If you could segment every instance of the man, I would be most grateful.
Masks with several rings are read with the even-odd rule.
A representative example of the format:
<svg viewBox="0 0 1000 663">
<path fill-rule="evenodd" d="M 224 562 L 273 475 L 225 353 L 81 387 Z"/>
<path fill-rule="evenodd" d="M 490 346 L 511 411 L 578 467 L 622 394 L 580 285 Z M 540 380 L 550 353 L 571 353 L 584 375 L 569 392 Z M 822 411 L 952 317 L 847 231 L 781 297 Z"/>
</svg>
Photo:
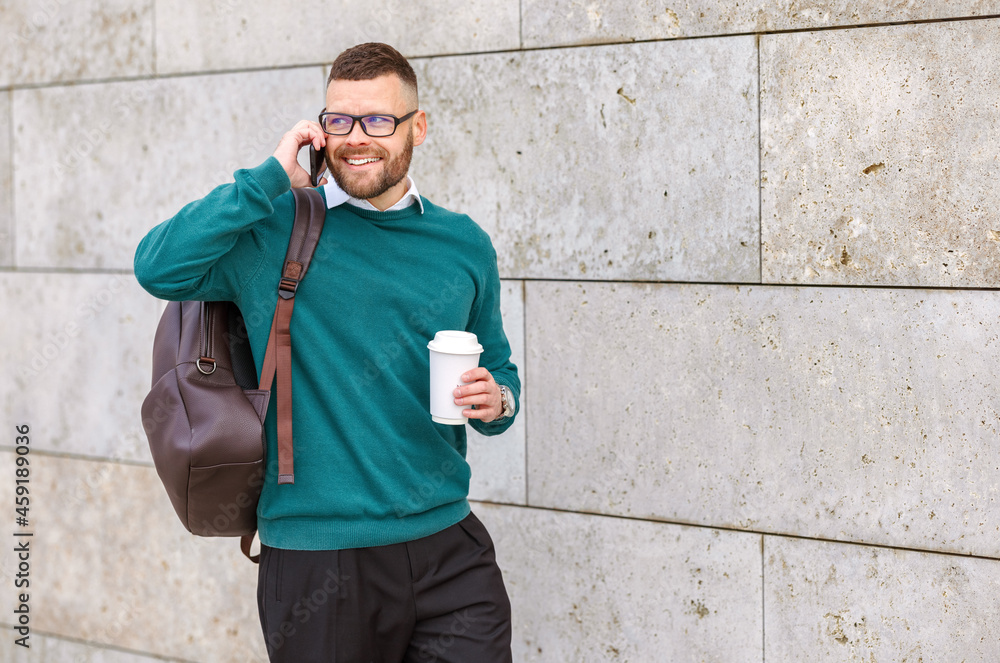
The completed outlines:
<svg viewBox="0 0 1000 663">
<path fill-rule="evenodd" d="M 456 663 L 510 661 L 510 607 L 489 535 L 469 509 L 465 427 L 436 424 L 429 415 L 428 342 L 442 328 L 473 331 L 484 348 L 479 367 L 466 374 L 454 397 L 475 429 L 490 436 L 508 429 L 518 408 L 520 384 L 501 322 L 496 255 L 488 236 L 467 216 L 452 213 L 421 197 L 407 173 L 413 148 L 425 141 L 426 114 L 418 108 L 417 79 L 408 62 L 389 45 L 365 44 L 344 51 L 333 64 L 320 122 L 302 120 L 281 139 L 272 157 L 256 168 L 237 171 L 234 183 L 220 186 L 147 233 L 135 255 L 135 277 L 152 295 L 171 300 L 232 300 L 246 313 L 263 308 L 266 314 L 246 317 L 259 375 L 293 217 L 292 187 L 310 186 L 310 177 L 295 160 L 306 144 L 324 151 L 334 182 L 322 188 L 328 208 L 325 227 L 307 276 L 298 290 L 293 320 L 294 484 L 277 485 L 277 464 L 270 461 L 257 513 L 261 550 L 258 589 L 260 618 L 271 661 L 369 662 L 447 661 Z M 274 397 L 266 421 L 268 460 L 277 458 Z"/>
</svg>

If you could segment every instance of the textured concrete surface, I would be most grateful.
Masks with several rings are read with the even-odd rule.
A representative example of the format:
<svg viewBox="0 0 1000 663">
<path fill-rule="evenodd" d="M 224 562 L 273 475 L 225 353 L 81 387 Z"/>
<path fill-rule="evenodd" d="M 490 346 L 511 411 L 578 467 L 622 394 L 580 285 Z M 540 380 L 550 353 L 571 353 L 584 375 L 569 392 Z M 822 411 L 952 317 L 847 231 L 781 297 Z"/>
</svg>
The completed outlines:
<svg viewBox="0 0 1000 663">
<path fill-rule="evenodd" d="M 153 70 L 153 0 L 86 0 L 74 2 L 67 0 L 9 0 L 0 4 L 0 24 L 3 28 L 4 48 L 0 49 L 0 87 L 51 82 L 87 80 L 148 74 Z"/>
<path fill-rule="evenodd" d="M 415 155 L 413 175 L 429 198 L 475 217 L 492 235 L 499 251 L 508 334 L 530 389 L 517 425 L 501 438 L 470 437 L 474 506 L 494 536 L 514 608 L 514 654 L 517 661 L 992 661 L 996 656 L 1000 542 L 1000 398 L 994 367 L 1000 358 L 1000 306 L 994 292 L 908 289 L 894 286 L 995 287 L 1000 229 L 996 224 L 998 19 L 871 28 L 862 25 L 1000 14 L 1000 0 L 661 2 L 498 0 L 350 3 L 284 3 L 172 0 L 114 0 L 110 3 L 16 0 L 0 8 L 8 46 L 0 51 L 0 231 L 16 235 L 0 247 L 0 289 L 3 420 L 32 425 L 32 658 L 12 648 L 14 546 L 0 549 L 0 660 L 265 661 L 254 598 L 256 571 L 229 541 L 194 539 L 180 527 L 150 462 L 136 412 L 149 382 L 149 346 L 161 306 L 115 269 L 130 270 L 135 243 L 144 232 L 243 167 L 263 162 L 286 129 L 322 107 L 326 63 L 350 43 L 386 38 L 415 60 L 431 134 Z M 0 467 L 13 468 L 10 431 L 0 442 Z M 0 480 L 0 503 L 12 504 L 14 482 Z M 704 285 L 590 282 L 595 281 L 696 281 Z M 594 46 L 587 44 L 650 39 L 671 41 Z"/>
<path fill-rule="evenodd" d="M 166 662 L 188 663 L 182 659 L 166 658 L 159 656 L 150 656 L 137 652 L 99 647 L 55 637 L 32 633 L 29 638 L 30 648 L 26 649 L 15 644 L 13 639 L 20 636 L 9 636 L 4 629 L 4 637 L 0 639 L 0 659 L 8 663 L 160 663 Z"/>
<path fill-rule="evenodd" d="M 503 435 L 488 437 L 479 434 L 467 425 L 468 439 L 467 457 L 472 469 L 470 495 L 471 499 L 521 504 L 526 502 L 525 464 L 526 438 L 525 400 L 527 393 L 527 379 L 525 373 L 524 334 L 524 284 L 520 281 L 502 281 L 501 311 L 505 330 L 511 349 L 512 360 L 517 367 L 522 389 L 520 405 L 521 409 L 511 427 Z"/>
<path fill-rule="evenodd" d="M 432 59 L 414 63 L 423 86 L 421 105 L 428 111 L 428 141 L 414 151 L 414 162 L 422 190 L 430 199 L 469 214 L 488 230 L 497 246 L 501 275 L 507 278 L 757 281 L 759 277 L 757 164 L 757 56 L 754 37 L 733 38 Z"/>
<path fill-rule="evenodd" d="M 13 262 L 14 239 L 13 234 L 13 205 L 11 135 L 11 106 L 10 93 L 3 90 L 0 94 L 0 267 L 11 266 Z"/>
<path fill-rule="evenodd" d="M 958 557 L 772 537 L 767 536 L 764 545 L 765 661 L 776 663 L 868 661 L 956 661 L 990 663 L 996 660 L 1000 629 L 996 617 L 1000 609 L 1000 561 Z"/>
<path fill-rule="evenodd" d="M 237 539 L 208 539 L 190 536 L 179 522 L 153 468 L 32 454 L 30 528 L 32 532 L 30 606 L 33 630 L 102 645 L 196 661 L 230 662 L 267 661 L 256 609 L 256 567 L 242 556 Z M 11 544 L 0 551 L 0 581 L 11 590 L 0 593 L 0 610 L 5 617 L 13 614 L 13 575 L 17 560 Z M 13 480 L 0 482 L 0 498 L 13 505 Z M 6 451 L 0 453 L 3 467 L 13 467 L 13 453 Z M 33 441 L 41 441 L 44 427 L 35 421 Z"/>
<path fill-rule="evenodd" d="M 586 515 L 474 503 L 473 508 L 490 531 L 511 600 L 513 615 L 513 659 L 520 662 L 697 661 L 733 663 L 761 661 L 761 536 Z"/>
<path fill-rule="evenodd" d="M 234 170 L 258 165 L 272 153 L 280 137 L 300 119 L 314 117 L 322 107 L 324 84 L 320 67 L 299 69 L 22 90 L 14 91 L 14 137 L 17 246 L 17 266 L 132 269 L 135 246 L 148 229 L 176 213 L 185 204 L 207 194 L 216 185 L 231 181 Z M 47 195 L 38 195 L 40 181 L 59 185 Z"/>
<path fill-rule="evenodd" d="M 520 45 L 519 0 L 440 0 L 413 3 L 402 0 L 379 0 L 362 3 L 332 3 L 313 0 L 290 2 L 221 0 L 208 3 L 195 0 L 157 0 L 157 72 L 167 73 L 297 65 L 332 62 L 342 50 L 359 43 L 378 41 L 390 43 L 408 57 L 413 56 L 515 49 Z"/>
<path fill-rule="evenodd" d="M 0 384 L 4 422 L 29 422 L 38 432 L 33 446 L 40 449 L 108 458 L 150 461 L 147 442 L 141 426 L 139 407 L 150 387 L 152 341 L 162 304 L 143 291 L 131 275 L 0 272 L 0 309 L 6 312 L 4 324 L 0 326 L 0 364 L 5 368 L 5 378 Z M 12 444 L 12 440 L 0 438 L 0 447 Z"/>
<path fill-rule="evenodd" d="M 1000 14 L 1000 3 L 996 0 L 896 0 L 892 2 L 833 0 L 808 1 L 794 0 L 770 0 L 730 1 L 696 0 L 682 3 L 666 0 L 626 3 L 609 0 L 525 0 L 522 5 L 522 29 L 525 48 L 561 45 L 614 42 L 843 26 Z"/>
<path fill-rule="evenodd" d="M 997 220 L 1000 136 L 995 129 L 1000 120 L 996 63 L 1000 57 L 1000 20 L 764 36 L 761 49 L 762 103 L 762 257 L 764 282 L 994 287 L 1000 279 L 1000 225 Z"/>
<path fill-rule="evenodd" d="M 526 297 L 528 374 L 545 378 L 547 397 L 530 401 L 528 411 L 529 504 L 823 538 L 1000 556 L 1000 488 L 995 471 L 1000 464 L 1000 385 L 990 367 L 1000 363 L 1000 300 L 991 292 L 711 286 L 657 286 L 528 282 Z"/>
</svg>

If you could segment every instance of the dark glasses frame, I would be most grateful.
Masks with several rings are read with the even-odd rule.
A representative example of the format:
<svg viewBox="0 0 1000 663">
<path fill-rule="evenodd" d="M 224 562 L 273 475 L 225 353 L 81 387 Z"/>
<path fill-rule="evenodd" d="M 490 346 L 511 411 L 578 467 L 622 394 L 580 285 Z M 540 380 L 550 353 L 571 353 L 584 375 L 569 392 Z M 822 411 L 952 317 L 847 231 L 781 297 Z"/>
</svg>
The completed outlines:
<svg viewBox="0 0 1000 663">
<path fill-rule="evenodd" d="M 370 137 L 388 137 L 393 135 L 401 123 L 411 118 L 419 109 L 412 111 L 401 117 L 397 117 L 390 114 L 377 113 L 362 115 L 354 115 L 343 113 L 328 112 L 325 110 L 318 115 L 318 121 L 325 134 L 339 136 L 348 135 L 353 132 L 354 126 L 360 122 L 363 132 Z M 391 118 L 394 122 L 393 130 L 390 133 L 382 135 L 373 135 L 369 133 L 363 120 L 370 117 Z M 323 117 L 332 115 L 343 117 L 348 117 L 352 119 L 352 124 L 346 133 L 334 134 L 326 130 Z"/>
</svg>

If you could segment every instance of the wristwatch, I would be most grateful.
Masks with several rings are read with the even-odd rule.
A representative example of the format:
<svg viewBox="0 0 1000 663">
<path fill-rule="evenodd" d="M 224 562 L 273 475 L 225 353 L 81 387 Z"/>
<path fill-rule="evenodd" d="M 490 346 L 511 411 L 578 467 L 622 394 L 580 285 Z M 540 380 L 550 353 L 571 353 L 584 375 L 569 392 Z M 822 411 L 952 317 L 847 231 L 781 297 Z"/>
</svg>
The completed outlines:
<svg viewBox="0 0 1000 663">
<path fill-rule="evenodd" d="M 508 387 L 504 385 L 498 385 L 501 396 L 501 413 L 497 420 L 509 417 L 513 415 L 513 398 Z"/>
</svg>

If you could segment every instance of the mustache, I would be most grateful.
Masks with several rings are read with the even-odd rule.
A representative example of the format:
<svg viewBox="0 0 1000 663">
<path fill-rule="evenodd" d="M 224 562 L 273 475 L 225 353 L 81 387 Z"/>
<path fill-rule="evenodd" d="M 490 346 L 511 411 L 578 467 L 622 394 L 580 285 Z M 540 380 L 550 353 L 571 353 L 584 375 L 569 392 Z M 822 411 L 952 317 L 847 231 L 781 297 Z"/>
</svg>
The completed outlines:
<svg viewBox="0 0 1000 663">
<path fill-rule="evenodd" d="M 334 157 L 337 158 L 378 157 L 388 161 L 389 155 L 387 151 L 380 147 L 374 145 L 364 148 L 351 148 L 343 145 L 334 152 Z"/>
</svg>

